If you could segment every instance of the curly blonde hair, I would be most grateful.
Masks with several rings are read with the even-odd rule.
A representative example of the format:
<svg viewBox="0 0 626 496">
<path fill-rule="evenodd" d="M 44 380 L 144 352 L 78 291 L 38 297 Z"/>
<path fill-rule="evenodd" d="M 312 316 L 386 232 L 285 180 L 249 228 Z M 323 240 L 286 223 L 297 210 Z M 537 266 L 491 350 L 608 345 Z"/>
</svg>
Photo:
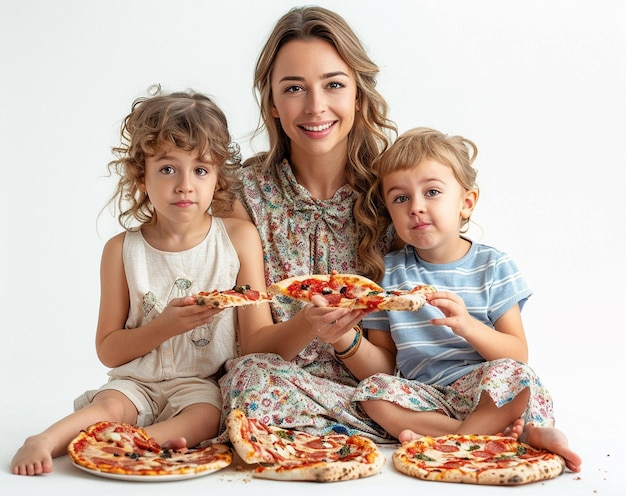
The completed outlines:
<svg viewBox="0 0 626 496">
<path fill-rule="evenodd" d="M 373 168 L 376 178 L 367 194 L 368 201 L 373 204 L 384 205 L 377 218 L 377 225 L 376 232 L 383 232 L 391 223 L 391 218 L 385 206 L 382 189 L 382 181 L 389 174 L 396 171 L 412 169 L 425 160 L 431 159 L 451 168 L 456 179 L 465 190 L 471 190 L 480 191 L 476 182 L 477 170 L 472 166 L 477 156 L 478 150 L 476 144 L 470 140 L 461 136 L 450 136 L 436 130 L 425 127 L 417 127 L 404 132 L 391 146 L 374 161 Z M 383 267 L 380 276 L 384 275 L 384 266 L 383 261 L 374 243 L 370 243 L 366 248 L 374 259 L 378 259 L 376 264 Z M 460 232 L 466 232 L 470 221 L 470 217 L 461 220 Z"/>
<path fill-rule="evenodd" d="M 277 119 L 272 116 L 273 98 L 271 87 L 271 76 L 277 55 L 282 46 L 291 41 L 321 39 L 331 44 L 343 60 L 353 71 L 357 87 L 358 112 L 353 127 L 348 136 L 348 156 L 345 179 L 358 195 L 353 211 L 360 234 L 360 245 L 369 246 L 375 233 L 375 217 L 379 206 L 363 202 L 374 176 L 370 164 L 380 152 L 386 149 L 397 134 L 396 124 L 387 117 L 388 105 L 376 88 L 376 77 L 380 69 L 369 57 L 357 36 L 343 18 L 330 10 L 314 6 L 292 8 L 279 19 L 267 40 L 257 60 L 254 79 L 255 96 L 260 108 L 260 122 L 255 134 L 267 131 L 269 150 L 247 160 L 244 165 L 254 165 L 267 171 L 290 156 L 290 140 Z M 359 263 L 365 276 L 370 274 L 370 264 L 374 261 L 368 251 L 362 251 L 359 246 Z"/>
<path fill-rule="evenodd" d="M 208 97 L 192 90 L 163 94 L 158 86 L 150 90 L 151 96 L 138 98 L 132 103 L 131 111 L 121 123 L 121 144 L 111 149 L 116 159 L 108 163 L 109 173 L 119 175 L 119 181 L 115 191 L 108 203 L 116 207 L 118 221 L 125 230 L 131 229 L 135 221 L 142 223 L 150 222 L 154 216 L 153 207 L 146 193 L 139 190 L 138 185 L 144 179 L 146 159 L 173 146 L 188 151 L 197 151 L 200 157 L 208 153 L 216 167 L 217 175 L 216 189 L 211 207 L 211 213 L 222 216 L 232 211 L 235 197 L 242 187 L 237 174 L 240 163 L 239 147 L 232 142 L 225 113 Z"/>
</svg>

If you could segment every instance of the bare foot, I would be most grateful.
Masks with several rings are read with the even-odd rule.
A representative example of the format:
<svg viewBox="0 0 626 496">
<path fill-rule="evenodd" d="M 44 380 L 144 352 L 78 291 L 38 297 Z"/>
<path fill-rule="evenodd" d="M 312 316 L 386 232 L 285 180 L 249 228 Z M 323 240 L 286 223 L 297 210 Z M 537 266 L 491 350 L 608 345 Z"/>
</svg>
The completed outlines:
<svg viewBox="0 0 626 496">
<path fill-rule="evenodd" d="M 27 438 L 23 445 L 16 453 L 11 463 L 12 473 L 18 475 L 39 475 L 45 473 L 51 473 L 53 464 L 52 461 L 52 451 L 48 446 L 47 437 L 41 434 Z"/>
<path fill-rule="evenodd" d="M 165 448 L 176 450 L 187 448 L 187 440 L 183 437 L 179 437 L 181 438 L 174 438 L 169 440 L 164 443 L 163 443 L 162 447 Z"/>
<path fill-rule="evenodd" d="M 413 431 L 407 429 L 405 430 L 404 430 L 399 433 L 398 438 L 399 442 L 403 444 L 410 441 L 417 440 L 423 437 L 423 436 L 418 434 Z"/>
<path fill-rule="evenodd" d="M 580 456 L 569 448 L 569 444 L 565 435 L 558 429 L 551 427 L 537 427 L 532 424 L 528 424 L 524 426 L 524 431 L 519 440 L 536 448 L 545 449 L 551 452 L 562 456 L 565 460 L 567 468 L 574 472 L 580 472 L 581 468 L 582 460 Z"/>
<path fill-rule="evenodd" d="M 497 434 L 500 436 L 511 437 L 515 439 L 519 439 L 522 435 L 524 431 L 524 420 L 520 418 L 521 419 L 517 419 L 502 432 Z"/>
</svg>

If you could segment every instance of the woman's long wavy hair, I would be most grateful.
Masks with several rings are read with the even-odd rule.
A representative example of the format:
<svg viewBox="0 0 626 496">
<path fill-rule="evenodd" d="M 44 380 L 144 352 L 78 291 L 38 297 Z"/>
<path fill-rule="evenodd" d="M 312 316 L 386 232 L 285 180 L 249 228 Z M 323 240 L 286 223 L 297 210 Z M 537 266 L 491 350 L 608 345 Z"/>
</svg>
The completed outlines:
<svg viewBox="0 0 626 496">
<path fill-rule="evenodd" d="M 121 143 L 112 149 L 116 159 L 108 164 L 109 173 L 119 175 L 119 182 L 107 205 L 115 205 L 119 224 L 126 230 L 133 228 L 135 223 L 147 223 L 153 220 L 155 213 L 147 193 L 141 191 L 137 186 L 144 179 L 146 158 L 173 147 L 181 148 L 187 151 L 197 151 L 199 156 L 209 155 L 217 173 L 216 189 L 211 207 L 211 214 L 222 215 L 232 211 L 234 199 L 241 186 L 237 173 L 240 162 L 239 148 L 232 142 L 225 114 L 209 97 L 191 90 L 166 94 L 162 94 L 158 86 L 150 90 L 151 96 L 138 98 L 133 102 L 131 110 L 121 124 Z"/>
<path fill-rule="evenodd" d="M 282 46 L 291 41 L 321 39 L 331 44 L 343 60 L 353 71 L 357 87 L 358 112 L 356 113 L 354 125 L 348 136 L 348 153 L 346 171 L 346 181 L 355 190 L 357 198 L 353 213 L 358 225 L 360 243 L 367 246 L 376 241 L 371 238 L 376 234 L 375 221 L 379 206 L 364 202 L 369 187 L 374 179 L 371 164 L 375 157 L 388 147 L 393 138 L 397 137 L 397 126 L 387 117 L 388 105 L 376 88 L 376 79 L 379 69 L 368 56 L 359 39 L 343 18 L 336 13 L 320 7 L 296 7 L 288 11 L 276 24 L 257 60 L 254 81 L 255 96 L 260 108 L 260 120 L 256 135 L 266 130 L 269 143 L 269 150 L 249 159 L 245 165 L 257 164 L 266 171 L 290 157 L 290 140 L 280 124 L 279 119 L 272 116 L 273 98 L 271 87 L 271 76 L 277 55 Z M 364 275 L 376 274 L 378 270 L 370 265 L 379 261 L 359 246 L 359 264 Z"/>
</svg>

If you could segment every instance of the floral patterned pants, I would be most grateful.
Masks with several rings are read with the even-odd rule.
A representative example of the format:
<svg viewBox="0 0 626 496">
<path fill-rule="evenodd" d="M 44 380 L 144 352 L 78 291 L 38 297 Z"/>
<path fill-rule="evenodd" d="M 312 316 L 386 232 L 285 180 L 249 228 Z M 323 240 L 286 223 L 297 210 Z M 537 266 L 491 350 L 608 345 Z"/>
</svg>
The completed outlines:
<svg viewBox="0 0 626 496">
<path fill-rule="evenodd" d="M 554 425 L 553 409 L 551 396 L 532 369 L 528 365 L 509 359 L 501 359 L 482 363 L 471 372 L 447 386 L 428 385 L 412 380 L 385 374 L 377 374 L 362 381 L 358 386 L 353 401 L 384 400 L 414 411 L 437 411 L 457 420 L 463 420 L 476 409 L 483 392 L 487 393 L 499 408 L 510 401 L 526 388 L 530 388 L 530 398 L 526 409 L 522 416 L 525 422 L 541 427 L 550 427 Z"/>
</svg>

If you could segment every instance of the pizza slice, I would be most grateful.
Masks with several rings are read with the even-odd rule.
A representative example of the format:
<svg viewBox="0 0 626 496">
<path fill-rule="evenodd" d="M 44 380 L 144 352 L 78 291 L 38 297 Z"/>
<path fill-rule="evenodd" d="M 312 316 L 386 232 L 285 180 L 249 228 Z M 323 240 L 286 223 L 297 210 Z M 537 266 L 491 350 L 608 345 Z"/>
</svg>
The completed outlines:
<svg viewBox="0 0 626 496">
<path fill-rule="evenodd" d="M 426 294 L 437 291 L 434 287 L 427 285 L 420 285 L 410 290 L 402 291 L 398 290 L 388 291 L 366 277 L 352 274 L 341 274 L 333 270 L 330 274 L 322 275 L 305 275 L 292 277 L 276 282 L 268 287 L 268 294 L 273 295 L 281 295 L 310 304 L 314 295 L 320 295 L 326 299 L 328 306 L 356 309 L 402 311 L 416 311 L 423 307 L 426 302 Z"/>
<path fill-rule="evenodd" d="M 283 429 L 275 426 L 269 426 L 256 419 L 248 418 L 241 410 L 232 410 L 226 419 L 226 424 L 231 443 L 242 460 L 249 464 L 260 464 L 253 470 L 253 477 L 277 480 L 289 480 L 325 482 L 349 480 L 378 474 L 386 460 L 374 442 L 362 436 L 356 435 L 350 436 L 334 433 L 322 436 L 316 436 L 299 431 Z"/>
<path fill-rule="evenodd" d="M 371 294 L 357 300 L 354 308 L 362 308 L 378 310 L 399 311 L 416 311 L 422 308 L 427 302 L 426 294 L 437 292 L 435 287 L 428 285 L 419 285 L 409 290 L 386 290 L 377 294 Z"/>
<path fill-rule="evenodd" d="M 221 291 L 217 290 L 200 292 L 192 295 L 196 300 L 196 304 L 201 305 L 207 305 L 216 308 L 225 308 L 236 307 L 253 304 L 258 304 L 271 301 L 272 297 L 267 292 L 263 292 L 251 289 L 249 285 L 236 286 L 231 289 Z"/>
<path fill-rule="evenodd" d="M 534 448 L 511 437 L 480 435 L 448 435 L 439 437 L 424 437 L 404 444 L 394 452 L 392 458 L 395 468 L 402 473 L 425 480 L 490 485 L 517 485 L 554 478 L 561 474 L 565 468 L 565 463 L 562 457 L 547 451 Z"/>
<path fill-rule="evenodd" d="M 151 477 L 196 474 L 208 474 L 227 466 L 232 462 L 232 453 L 229 447 L 223 444 L 213 444 L 203 448 L 174 450 L 163 448 L 141 428 L 129 424 L 106 421 L 101 421 L 81 431 L 68 445 L 68 454 L 77 467 L 97 475 L 108 474 L 131 477 L 138 476 Z"/>
</svg>

